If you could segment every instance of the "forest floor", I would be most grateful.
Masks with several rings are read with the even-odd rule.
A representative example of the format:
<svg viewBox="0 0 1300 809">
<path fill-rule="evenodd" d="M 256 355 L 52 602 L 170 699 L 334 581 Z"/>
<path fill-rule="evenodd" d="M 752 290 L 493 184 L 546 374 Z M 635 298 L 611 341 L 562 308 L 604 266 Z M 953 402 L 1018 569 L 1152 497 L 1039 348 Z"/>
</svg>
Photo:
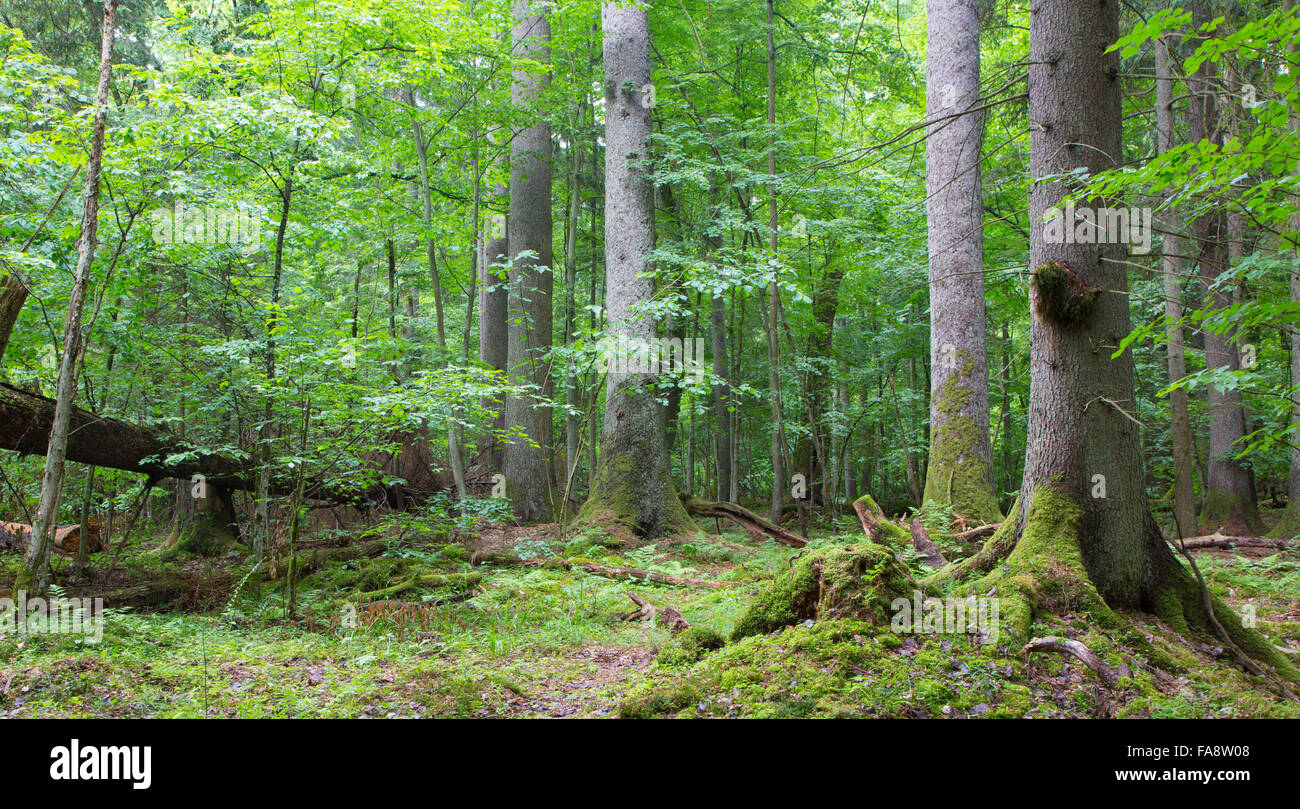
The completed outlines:
<svg viewBox="0 0 1300 809">
<path fill-rule="evenodd" d="M 1131 616 L 1142 649 L 1069 613 L 1038 622 L 1034 634 L 1081 638 L 1113 664 L 1134 672 L 1111 690 L 1073 658 L 1020 654 L 1023 640 L 1001 635 L 997 644 L 982 645 L 970 635 L 898 635 L 887 626 L 844 620 L 805 623 L 712 649 L 685 646 L 657 621 L 619 621 L 632 608 L 629 591 L 660 608 L 673 607 L 693 625 L 727 635 L 759 590 L 789 564 L 795 550 L 730 534 L 631 548 L 608 548 L 585 537 L 560 538 L 552 525 L 488 531 L 472 544 L 387 543 L 381 555 L 325 564 L 299 582 L 297 619 L 287 620 L 284 582 L 267 577 L 259 589 L 248 583 L 246 557 L 169 563 L 148 552 L 126 552 L 114 579 L 165 577 L 185 582 L 161 611 L 108 607 L 101 642 L 70 635 L 0 636 L 0 717 L 954 717 L 1300 717 L 1300 708 L 1241 671 L 1220 647 L 1177 637 L 1150 616 Z M 1253 608 L 1258 626 L 1277 646 L 1300 653 L 1300 552 L 1246 549 L 1203 551 L 1196 556 L 1212 590 L 1239 611 Z M 612 580 L 577 568 L 470 565 L 473 558 L 504 551 L 524 559 L 583 559 L 729 583 L 716 589 Z M 383 588 L 420 574 L 472 571 L 483 574 L 468 596 L 463 585 L 402 591 L 404 613 L 349 618 L 358 593 Z M 813 546 L 861 541 L 846 520 L 838 535 L 815 531 Z M 0 555 L 0 581 L 9 580 L 18 556 Z M 107 570 L 112 558 L 94 556 L 95 567 Z"/>
</svg>

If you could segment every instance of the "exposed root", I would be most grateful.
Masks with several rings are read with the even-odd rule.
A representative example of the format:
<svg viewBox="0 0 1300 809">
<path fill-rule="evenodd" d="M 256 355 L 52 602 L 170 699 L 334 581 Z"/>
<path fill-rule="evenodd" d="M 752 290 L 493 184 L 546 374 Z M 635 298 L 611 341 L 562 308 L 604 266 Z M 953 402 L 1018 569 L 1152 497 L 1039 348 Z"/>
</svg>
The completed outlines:
<svg viewBox="0 0 1300 809">
<path fill-rule="evenodd" d="M 723 501 L 709 501 L 683 495 L 682 502 L 688 514 L 694 517 L 704 517 L 725 518 L 741 526 L 753 537 L 759 539 L 769 537 L 780 543 L 793 547 L 802 547 L 809 543 L 807 539 L 771 522 L 735 503 Z"/>
<path fill-rule="evenodd" d="M 1023 647 L 1022 653 L 1047 652 L 1066 654 L 1074 657 L 1079 660 L 1091 670 L 1110 688 L 1115 688 L 1119 684 L 1120 673 L 1104 661 L 1080 642 L 1052 636 L 1033 639 Z"/>
<path fill-rule="evenodd" d="M 629 592 L 625 594 L 637 605 L 637 609 L 618 617 L 622 621 L 645 620 L 656 619 L 665 626 L 675 635 L 690 628 L 690 624 L 686 620 L 679 612 L 671 608 L 658 608 L 633 593 Z"/>
<path fill-rule="evenodd" d="M 910 526 L 910 531 L 913 547 L 924 555 L 923 562 L 930 567 L 938 569 L 944 567 L 947 562 L 938 548 L 930 538 L 927 529 L 918 517 L 914 517 Z"/>
</svg>

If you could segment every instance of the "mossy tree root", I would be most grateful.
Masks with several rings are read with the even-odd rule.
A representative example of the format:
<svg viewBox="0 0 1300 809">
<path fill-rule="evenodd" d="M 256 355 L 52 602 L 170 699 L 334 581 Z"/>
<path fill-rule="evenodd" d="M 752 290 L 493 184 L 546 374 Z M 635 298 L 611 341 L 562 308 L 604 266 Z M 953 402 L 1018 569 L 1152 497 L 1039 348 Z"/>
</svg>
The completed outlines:
<svg viewBox="0 0 1300 809">
<path fill-rule="evenodd" d="M 957 585 L 957 594 L 996 595 L 1002 599 L 1001 614 L 1012 635 L 1028 642 L 1036 614 L 1047 612 L 1087 612 L 1103 629 L 1126 630 L 1130 623 L 1105 602 L 1088 574 L 1080 548 L 1082 509 L 1069 498 L 1048 488 L 1039 488 L 1022 530 L 1016 532 L 1018 505 L 977 555 L 936 572 L 922 582 L 923 588 L 933 591 Z M 1280 681 L 1300 682 L 1300 670 L 1261 634 L 1246 627 L 1228 605 L 1209 594 L 1188 569 L 1171 555 L 1157 558 L 1141 608 L 1151 610 L 1173 630 L 1190 639 L 1197 632 L 1215 635 L 1238 654 L 1238 660 L 1248 672 L 1272 678 L 1264 666 L 1268 666 Z"/>
</svg>

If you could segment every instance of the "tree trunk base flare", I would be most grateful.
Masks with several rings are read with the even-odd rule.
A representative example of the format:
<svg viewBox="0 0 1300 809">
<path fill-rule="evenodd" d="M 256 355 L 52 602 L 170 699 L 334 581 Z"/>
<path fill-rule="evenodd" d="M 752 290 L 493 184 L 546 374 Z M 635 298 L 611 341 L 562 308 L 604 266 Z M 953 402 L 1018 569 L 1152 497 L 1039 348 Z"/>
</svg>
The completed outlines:
<svg viewBox="0 0 1300 809">
<path fill-rule="evenodd" d="M 708 501 L 683 494 L 681 498 L 686 512 L 692 516 L 701 517 L 724 518 L 741 526 L 755 539 L 770 538 L 787 546 L 801 548 L 808 544 L 808 539 L 781 527 L 735 503 L 723 501 Z"/>
<path fill-rule="evenodd" d="M 1144 570 L 1139 602 L 1108 605 L 1094 583 L 1082 546 L 1087 517 L 1083 508 L 1063 493 L 1049 487 L 1037 487 L 1027 519 L 1020 521 L 1018 501 L 1002 525 L 977 554 L 936 572 L 922 582 L 923 589 L 936 591 L 955 581 L 961 583 L 952 591 L 959 594 L 997 595 L 1001 600 L 1001 616 L 1013 636 L 1028 642 L 1036 615 L 1087 612 L 1099 628 L 1122 632 L 1141 647 L 1150 645 L 1116 609 L 1150 612 L 1183 637 L 1191 639 L 1195 632 L 1215 634 L 1220 625 L 1228 641 L 1256 662 L 1272 667 L 1280 679 L 1300 683 L 1300 670 L 1259 633 L 1243 626 L 1240 619 L 1227 604 L 1212 596 L 1207 599 L 1197 578 L 1175 557 L 1151 519 L 1143 546 L 1145 560 L 1129 560 Z"/>
<path fill-rule="evenodd" d="M 943 429 L 935 435 L 928 463 L 925 489 L 920 506 L 922 510 L 931 510 L 937 507 L 948 507 L 953 516 L 972 522 L 998 522 L 1002 517 L 992 479 L 992 465 L 982 458 L 979 430 L 974 419 L 965 414 L 973 391 L 955 375 L 948 378 L 934 407 L 943 415 Z M 987 445 L 987 426 L 984 441 Z"/>
<path fill-rule="evenodd" d="M 655 618 L 659 623 L 668 628 L 674 636 L 692 627 L 677 610 L 670 608 L 658 608 L 633 593 L 627 592 L 627 597 L 637 605 L 637 609 L 619 616 L 619 620 L 626 622 L 631 621 L 647 621 Z"/>
<path fill-rule="evenodd" d="M 874 499 L 869 494 L 864 494 L 852 503 L 868 539 L 873 542 L 897 550 L 912 546 L 912 536 L 910 532 L 889 520 Z"/>
<path fill-rule="evenodd" d="M 590 495 L 573 522 L 574 527 L 612 531 L 626 531 L 643 540 L 695 535 L 700 531 L 684 508 L 675 490 L 664 445 L 665 437 L 653 393 L 643 379 L 631 377 L 621 382 L 607 404 L 613 415 L 607 415 L 600 456 L 593 478 Z"/>
<path fill-rule="evenodd" d="M 210 557 L 223 555 L 237 543 L 236 516 L 230 491 L 223 487 L 213 486 L 208 488 L 207 495 L 198 501 L 194 513 L 180 522 L 167 538 L 159 549 L 161 559 L 170 560 L 181 554 Z"/>
<path fill-rule="evenodd" d="M 797 556 L 789 570 L 782 573 L 757 597 L 734 626 L 732 640 L 768 633 L 807 620 L 826 620 L 848 618 L 888 624 L 892 616 L 892 604 L 896 598 L 910 599 L 917 588 L 911 576 L 889 549 L 872 541 L 842 547 L 822 548 Z"/>
<path fill-rule="evenodd" d="M 1300 538 L 1300 508 L 1289 502 L 1280 519 L 1265 535 L 1268 539 L 1277 540 L 1290 540 Z"/>
<path fill-rule="evenodd" d="M 1257 511 L 1244 496 L 1222 491 L 1209 490 L 1205 496 L 1205 502 L 1199 517 L 1200 531 L 1201 535 L 1222 534 L 1232 536 L 1261 536 L 1264 532 Z"/>
</svg>

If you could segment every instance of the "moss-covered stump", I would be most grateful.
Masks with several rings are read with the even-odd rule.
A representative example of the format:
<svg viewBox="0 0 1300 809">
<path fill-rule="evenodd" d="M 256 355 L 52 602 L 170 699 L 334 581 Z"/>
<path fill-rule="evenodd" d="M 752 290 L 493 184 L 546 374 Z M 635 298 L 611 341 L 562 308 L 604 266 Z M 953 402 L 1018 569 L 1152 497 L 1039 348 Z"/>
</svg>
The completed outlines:
<svg viewBox="0 0 1300 809">
<path fill-rule="evenodd" d="M 159 549 L 162 559 L 170 559 L 182 553 L 206 557 L 219 556 L 231 549 L 236 542 L 236 517 L 230 492 L 226 489 L 214 486 L 209 489 L 207 497 L 197 500 L 193 513 L 178 520 L 177 525 Z"/>
<path fill-rule="evenodd" d="M 863 494 L 853 504 L 868 539 L 872 542 L 897 550 L 911 548 L 911 535 L 906 529 L 888 519 L 883 510 L 869 494 Z"/>
<path fill-rule="evenodd" d="M 759 634 L 765 634 L 808 619 L 840 619 L 849 618 L 875 623 L 889 623 L 893 599 L 901 597 L 910 598 L 915 585 L 909 573 L 887 548 L 873 542 L 866 542 L 850 546 L 818 549 L 800 556 L 789 571 L 781 574 L 755 601 L 737 623 L 732 633 L 733 641 Z"/>
</svg>

